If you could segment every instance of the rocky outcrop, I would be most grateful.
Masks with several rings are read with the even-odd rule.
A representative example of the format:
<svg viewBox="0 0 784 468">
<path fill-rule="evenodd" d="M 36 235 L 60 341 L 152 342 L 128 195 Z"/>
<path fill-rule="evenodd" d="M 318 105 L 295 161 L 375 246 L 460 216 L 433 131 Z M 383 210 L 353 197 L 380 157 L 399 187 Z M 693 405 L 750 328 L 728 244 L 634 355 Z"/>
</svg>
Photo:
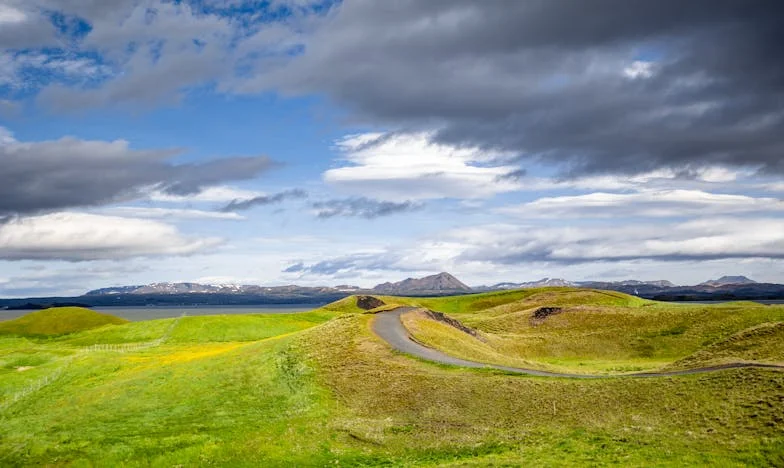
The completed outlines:
<svg viewBox="0 0 784 468">
<path fill-rule="evenodd" d="M 563 309 L 559 307 L 540 307 L 534 311 L 531 317 L 530 321 L 532 325 L 538 325 L 542 323 L 546 319 L 550 316 L 561 313 Z"/>
<path fill-rule="evenodd" d="M 484 337 L 482 336 L 475 330 L 462 324 L 461 322 L 457 320 L 447 316 L 441 312 L 426 310 L 424 313 L 428 318 L 447 324 L 482 341 L 486 341 Z"/>
<path fill-rule="evenodd" d="M 369 310 L 386 305 L 384 302 L 377 298 L 372 296 L 357 296 L 356 301 L 357 307 L 364 310 Z"/>
</svg>

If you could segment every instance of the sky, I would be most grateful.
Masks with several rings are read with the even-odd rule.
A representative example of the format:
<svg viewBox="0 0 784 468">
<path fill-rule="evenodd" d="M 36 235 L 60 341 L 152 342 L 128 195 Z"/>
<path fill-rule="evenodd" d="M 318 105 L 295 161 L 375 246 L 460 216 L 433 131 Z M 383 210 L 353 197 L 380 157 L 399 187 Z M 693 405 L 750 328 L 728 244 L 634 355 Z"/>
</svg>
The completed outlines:
<svg viewBox="0 0 784 468">
<path fill-rule="evenodd" d="M 678 284 L 694 284 L 724 275 L 746 275 L 758 281 L 784 283 L 784 5 L 780 1 L 690 0 L 417 1 L 217 0 L 171 1 L 117 0 L 0 0 L 0 297 L 77 295 L 98 287 L 184 281 L 217 284 L 373 285 L 447 270 L 469 285 L 532 281 L 545 277 L 580 280 L 668 279 Z"/>
</svg>

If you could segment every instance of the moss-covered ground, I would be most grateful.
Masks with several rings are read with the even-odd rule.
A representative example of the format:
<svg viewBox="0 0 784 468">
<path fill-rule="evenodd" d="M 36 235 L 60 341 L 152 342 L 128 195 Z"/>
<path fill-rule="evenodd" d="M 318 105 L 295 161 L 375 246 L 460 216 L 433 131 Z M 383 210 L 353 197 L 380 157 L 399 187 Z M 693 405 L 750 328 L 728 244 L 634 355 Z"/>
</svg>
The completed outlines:
<svg viewBox="0 0 784 468">
<path fill-rule="evenodd" d="M 607 378 L 592 380 L 540 378 L 436 365 L 396 353 L 370 331 L 374 315 L 364 313 L 349 299 L 309 313 L 191 317 L 131 323 L 110 323 L 62 334 L 44 335 L 22 331 L 0 335 L 0 466 L 519 466 L 619 465 L 624 466 L 779 466 L 784 464 L 784 372 L 766 369 L 736 369 L 708 374 L 650 379 Z M 780 309 L 744 304 L 721 306 L 678 306 L 653 303 L 611 293 L 592 304 L 594 296 L 583 291 L 537 290 L 480 296 L 439 299 L 394 298 L 395 303 L 424 305 L 443 311 L 486 334 L 528 334 L 527 328 L 499 320 L 505 315 L 527 311 L 539 304 L 558 305 L 566 310 L 551 316 L 533 330 L 549 340 L 561 334 L 590 341 L 589 328 L 601 326 L 593 317 L 609 313 L 604 308 L 620 307 L 616 332 L 633 333 L 630 344 L 617 336 L 618 350 L 603 356 L 600 346 L 555 347 L 573 353 L 589 351 L 587 360 L 614 359 L 636 349 L 638 336 L 653 350 L 638 358 L 687 366 L 716 359 L 773 359 L 781 349 Z M 573 320 L 577 332 L 564 325 L 546 328 L 548 321 L 578 316 L 570 307 L 585 307 L 590 318 Z M 519 353 L 517 358 L 548 358 L 546 346 L 534 346 L 530 355 Z M 549 359 L 578 367 L 567 352 Z M 662 317 L 653 322 L 638 317 L 647 313 Z M 596 340 L 607 340 L 608 334 L 597 328 Z"/>
</svg>

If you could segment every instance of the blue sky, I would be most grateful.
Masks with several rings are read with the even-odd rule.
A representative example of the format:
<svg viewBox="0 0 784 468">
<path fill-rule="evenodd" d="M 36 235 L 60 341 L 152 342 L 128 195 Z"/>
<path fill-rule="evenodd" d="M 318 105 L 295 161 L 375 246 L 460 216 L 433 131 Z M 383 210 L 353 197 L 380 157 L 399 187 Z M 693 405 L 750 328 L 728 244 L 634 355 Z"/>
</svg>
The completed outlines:
<svg viewBox="0 0 784 468">
<path fill-rule="evenodd" d="M 759 281 L 784 282 L 784 139 L 781 49 L 764 45 L 781 34 L 773 20 L 776 2 L 716 9 L 698 0 L 685 13 L 676 2 L 646 2 L 633 11 L 609 0 L 591 9 L 572 2 L 399 2 L 283 0 L 217 2 L 0 0 L 0 296 L 69 295 L 99 287 L 167 281 L 258 284 L 362 285 L 447 271 L 471 285 L 561 277 L 573 280 L 667 279 L 689 285 L 726 274 L 744 274 Z"/>
</svg>

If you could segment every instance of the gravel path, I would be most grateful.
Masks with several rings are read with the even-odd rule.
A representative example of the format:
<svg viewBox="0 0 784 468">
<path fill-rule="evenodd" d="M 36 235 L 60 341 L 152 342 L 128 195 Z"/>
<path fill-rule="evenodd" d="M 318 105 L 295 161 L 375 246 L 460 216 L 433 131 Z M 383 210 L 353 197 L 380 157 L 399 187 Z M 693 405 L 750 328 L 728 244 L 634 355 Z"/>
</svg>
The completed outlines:
<svg viewBox="0 0 784 468">
<path fill-rule="evenodd" d="M 712 372 L 729 369 L 750 367 L 784 369 L 782 365 L 756 363 L 734 363 L 684 370 L 660 372 L 643 372 L 630 374 L 612 375 L 578 374 L 551 372 L 532 369 L 520 368 L 489 364 L 466 360 L 451 356 L 435 349 L 427 347 L 413 340 L 408 331 L 403 325 L 400 318 L 404 314 L 418 309 L 411 307 L 402 307 L 393 310 L 376 314 L 372 325 L 373 331 L 393 348 L 397 350 L 425 360 L 443 364 L 473 368 L 494 369 L 535 376 L 552 377 L 589 379 L 613 377 L 635 377 L 642 378 L 676 376 Z"/>
</svg>

